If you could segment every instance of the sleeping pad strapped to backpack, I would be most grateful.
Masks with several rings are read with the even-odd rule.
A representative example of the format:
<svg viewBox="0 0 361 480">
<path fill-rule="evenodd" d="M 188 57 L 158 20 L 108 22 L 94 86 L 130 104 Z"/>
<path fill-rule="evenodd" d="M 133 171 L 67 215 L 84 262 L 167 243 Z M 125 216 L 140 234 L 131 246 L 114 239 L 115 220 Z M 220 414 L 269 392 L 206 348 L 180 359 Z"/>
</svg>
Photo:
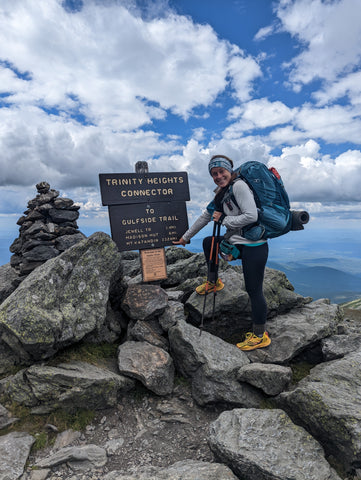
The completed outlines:
<svg viewBox="0 0 361 480">
<path fill-rule="evenodd" d="M 263 163 L 256 161 L 248 161 L 235 170 L 237 176 L 235 180 L 240 179 L 244 180 L 250 188 L 253 193 L 258 212 L 258 221 L 242 228 L 241 235 L 245 238 L 254 241 L 277 237 L 287 233 L 291 230 L 300 230 L 304 228 L 303 224 L 307 223 L 309 219 L 308 213 L 303 211 L 299 212 L 291 211 L 288 195 L 285 189 L 281 178 L 276 169 L 272 167 L 270 169 Z M 238 206 L 237 202 L 233 193 L 232 183 L 228 193 L 233 203 Z M 207 208 L 211 207 L 211 203 Z"/>
</svg>

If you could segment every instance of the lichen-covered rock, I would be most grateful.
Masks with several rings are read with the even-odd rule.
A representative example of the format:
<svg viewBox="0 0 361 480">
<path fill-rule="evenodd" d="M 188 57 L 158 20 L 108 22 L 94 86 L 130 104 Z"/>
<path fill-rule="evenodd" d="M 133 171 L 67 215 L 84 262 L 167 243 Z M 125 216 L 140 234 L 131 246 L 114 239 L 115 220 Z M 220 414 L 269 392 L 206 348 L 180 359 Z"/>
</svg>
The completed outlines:
<svg viewBox="0 0 361 480">
<path fill-rule="evenodd" d="M 332 455 L 348 470 L 360 465 L 361 459 L 361 349 L 340 359 L 318 365 L 311 370 L 310 375 L 305 378 L 291 391 L 281 393 L 277 399 L 278 405 L 285 409 L 291 417 L 298 423 L 305 426 L 322 444 L 327 452 Z"/>
<path fill-rule="evenodd" d="M 98 410 L 116 406 L 118 395 L 131 389 L 134 385 L 134 381 L 130 379 L 117 374 L 105 368 L 101 368 L 84 362 L 70 362 L 53 366 L 34 365 L 27 369 L 21 371 L 3 382 L 3 386 L 7 397 L 13 402 L 31 408 L 33 413 L 43 414 L 62 408 L 72 411 L 77 408 L 84 408 Z"/>
<path fill-rule="evenodd" d="M 97 232 L 90 237 L 75 245 L 59 256 L 47 262 L 30 274 L 20 285 L 0 306 L 0 342 L 6 343 L 22 363 L 28 364 L 33 361 L 48 358 L 60 349 L 77 342 L 104 323 L 106 315 L 110 283 L 112 276 L 119 266 L 119 254 L 116 246 L 109 236 L 101 232 Z"/>
<path fill-rule="evenodd" d="M 291 419 L 282 410 L 240 409 L 235 409 L 231 411 L 224 411 L 210 427 L 209 440 L 210 446 L 219 461 L 226 464 L 243 480 L 340 480 L 340 478 L 327 462 L 321 445 L 313 438 L 303 428 L 292 423 Z"/>
<path fill-rule="evenodd" d="M 168 332 L 172 356 L 179 371 L 186 377 L 191 378 L 192 384 L 192 395 L 199 405 L 213 404 L 217 402 L 228 403 L 239 406 L 250 407 L 259 406 L 263 398 L 261 393 L 249 384 L 238 381 L 237 375 L 240 368 L 250 363 L 246 355 L 236 347 L 205 331 L 200 335 L 198 329 L 180 319 L 176 325 L 170 328 Z"/>
</svg>

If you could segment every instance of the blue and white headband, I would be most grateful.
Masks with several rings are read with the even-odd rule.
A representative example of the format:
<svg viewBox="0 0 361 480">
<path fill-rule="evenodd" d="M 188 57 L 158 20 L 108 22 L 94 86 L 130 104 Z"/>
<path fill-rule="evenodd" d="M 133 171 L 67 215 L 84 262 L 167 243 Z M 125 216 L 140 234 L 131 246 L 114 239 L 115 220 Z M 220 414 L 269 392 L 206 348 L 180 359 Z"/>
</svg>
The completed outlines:
<svg viewBox="0 0 361 480">
<path fill-rule="evenodd" d="M 231 173 L 233 172 L 233 169 L 231 163 L 226 159 L 221 157 L 217 157 L 215 158 L 210 160 L 208 167 L 210 175 L 211 173 L 211 169 L 217 167 L 221 167 L 227 170 Z"/>
</svg>

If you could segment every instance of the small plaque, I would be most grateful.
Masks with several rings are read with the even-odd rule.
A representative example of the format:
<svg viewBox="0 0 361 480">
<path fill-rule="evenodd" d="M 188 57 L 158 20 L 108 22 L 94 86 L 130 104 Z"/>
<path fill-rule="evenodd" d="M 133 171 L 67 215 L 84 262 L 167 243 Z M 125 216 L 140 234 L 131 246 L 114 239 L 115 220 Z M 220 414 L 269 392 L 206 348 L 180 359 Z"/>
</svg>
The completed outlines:
<svg viewBox="0 0 361 480">
<path fill-rule="evenodd" d="M 156 249 L 152 249 L 140 250 L 140 254 L 141 260 L 143 281 L 146 282 L 165 279 L 167 278 L 166 263 L 165 251 L 164 248 L 160 248 Z"/>
</svg>

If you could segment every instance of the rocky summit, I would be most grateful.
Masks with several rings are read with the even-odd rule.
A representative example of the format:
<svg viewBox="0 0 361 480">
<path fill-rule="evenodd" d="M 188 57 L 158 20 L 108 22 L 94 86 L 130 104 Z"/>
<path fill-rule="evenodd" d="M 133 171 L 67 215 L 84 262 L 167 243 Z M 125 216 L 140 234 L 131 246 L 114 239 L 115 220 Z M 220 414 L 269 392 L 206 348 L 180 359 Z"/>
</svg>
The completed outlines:
<svg viewBox="0 0 361 480">
<path fill-rule="evenodd" d="M 268 330 L 273 342 L 268 348 L 246 352 L 235 347 L 251 327 L 251 314 L 248 296 L 244 288 L 242 268 L 220 261 L 220 274 L 226 288 L 216 294 L 213 314 L 213 293 L 204 298 L 194 292 L 206 273 L 204 257 L 180 247 L 166 248 L 167 279 L 143 284 L 139 254 L 135 252 L 120 252 L 108 235 L 98 232 L 88 238 L 84 238 L 38 265 L 17 285 L 13 283 L 14 269 L 8 264 L 0 268 L 0 480 L 82 479 L 129 480 L 332 480 L 360 478 L 361 459 L 361 337 L 358 333 L 358 320 L 347 316 L 342 308 L 324 299 L 315 302 L 296 293 L 284 273 L 266 268 L 264 289 L 268 307 Z M 64 427 L 55 414 L 60 412 L 74 419 L 83 411 L 91 412 L 89 420 L 77 428 Z M 83 352 L 106 347 L 110 355 L 89 358 Z M 38 432 L 29 420 L 45 418 Z M 199 328 L 204 310 L 204 327 Z"/>
</svg>

